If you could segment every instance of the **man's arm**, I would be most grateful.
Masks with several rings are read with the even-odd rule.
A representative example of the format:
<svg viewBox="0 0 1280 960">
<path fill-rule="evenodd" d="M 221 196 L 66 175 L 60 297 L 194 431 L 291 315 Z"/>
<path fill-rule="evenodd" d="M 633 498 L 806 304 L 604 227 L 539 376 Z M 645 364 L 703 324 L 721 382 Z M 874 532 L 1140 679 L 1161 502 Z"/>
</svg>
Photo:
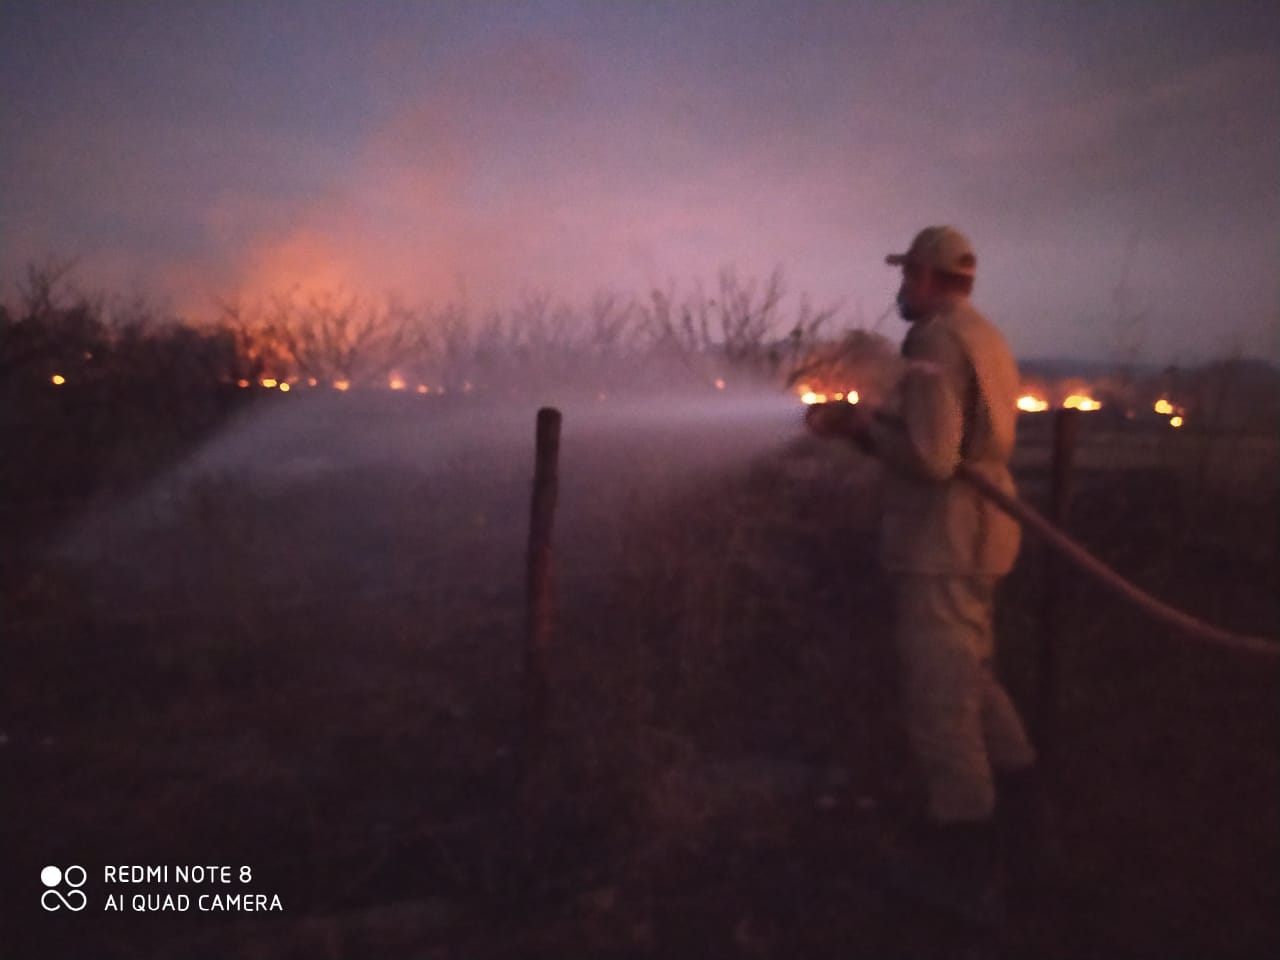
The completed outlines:
<svg viewBox="0 0 1280 960">
<path fill-rule="evenodd" d="M 969 362 L 957 340 L 946 331 L 932 326 L 909 339 L 905 355 L 909 362 L 901 390 L 902 407 L 900 418 L 881 415 L 871 421 L 868 432 L 878 455 L 892 467 L 940 483 L 951 478 L 960 462 L 964 425 L 963 400 L 969 376 Z"/>
</svg>

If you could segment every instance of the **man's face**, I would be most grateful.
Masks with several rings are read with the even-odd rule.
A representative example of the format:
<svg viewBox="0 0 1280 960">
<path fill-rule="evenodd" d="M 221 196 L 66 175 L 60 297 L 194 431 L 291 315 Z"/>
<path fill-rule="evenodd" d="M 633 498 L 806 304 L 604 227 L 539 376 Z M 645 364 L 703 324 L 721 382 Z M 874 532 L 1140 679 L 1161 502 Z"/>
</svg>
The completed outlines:
<svg viewBox="0 0 1280 960">
<path fill-rule="evenodd" d="M 900 315 L 906 321 L 913 322 L 929 316 L 934 306 L 934 287 L 931 271 L 924 267 L 909 263 L 902 266 L 903 277 L 897 300 Z"/>
</svg>

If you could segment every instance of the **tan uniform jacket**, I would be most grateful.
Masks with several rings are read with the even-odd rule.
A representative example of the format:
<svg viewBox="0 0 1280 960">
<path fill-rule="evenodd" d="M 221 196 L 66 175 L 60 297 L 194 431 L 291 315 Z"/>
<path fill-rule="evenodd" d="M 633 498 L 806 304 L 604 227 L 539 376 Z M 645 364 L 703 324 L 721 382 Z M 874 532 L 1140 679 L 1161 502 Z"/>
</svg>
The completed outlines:
<svg viewBox="0 0 1280 960">
<path fill-rule="evenodd" d="M 887 570 L 920 574 L 1003 575 L 1012 568 L 1020 545 L 1020 526 L 954 473 L 962 458 L 1010 494 L 1016 492 L 1008 466 L 1014 443 L 1019 376 L 1014 359 L 1001 333 L 965 299 L 959 299 L 931 318 L 914 323 L 901 348 L 908 367 L 898 389 L 896 415 L 876 418 L 871 435 L 888 471 L 881 526 L 881 561 Z"/>
</svg>

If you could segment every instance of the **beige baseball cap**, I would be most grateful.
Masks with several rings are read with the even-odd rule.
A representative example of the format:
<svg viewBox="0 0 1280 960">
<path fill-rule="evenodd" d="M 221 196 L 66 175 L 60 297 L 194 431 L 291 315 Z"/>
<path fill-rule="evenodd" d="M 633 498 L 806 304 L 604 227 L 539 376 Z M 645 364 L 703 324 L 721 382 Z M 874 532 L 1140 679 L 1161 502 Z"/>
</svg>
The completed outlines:
<svg viewBox="0 0 1280 960">
<path fill-rule="evenodd" d="M 893 266 L 911 264 L 963 276 L 974 277 L 976 273 L 976 257 L 968 238 L 957 230 L 949 226 L 930 226 L 920 231 L 914 239 L 908 251 L 902 254 L 891 254 L 886 257 L 886 263 Z"/>
</svg>

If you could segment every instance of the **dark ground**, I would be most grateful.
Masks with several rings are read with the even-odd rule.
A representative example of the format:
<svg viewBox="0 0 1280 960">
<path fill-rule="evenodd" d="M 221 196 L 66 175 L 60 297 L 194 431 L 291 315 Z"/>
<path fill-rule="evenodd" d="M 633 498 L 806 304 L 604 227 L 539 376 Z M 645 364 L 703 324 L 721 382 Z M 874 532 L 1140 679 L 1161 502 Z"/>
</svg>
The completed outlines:
<svg viewBox="0 0 1280 960">
<path fill-rule="evenodd" d="M 182 495 L 145 534 L 107 541 L 116 555 L 93 568 L 31 554 L 31 576 L 7 587 L 4 687 L 3 948 L 4 957 L 398 957 L 957 956 L 1112 957 L 1273 956 L 1280 947 L 1280 787 L 1275 666 L 1183 640 L 1075 579 L 1060 584 L 1061 692 L 1054 772 L 1064 854 L 1054 893 L 992 940 L 891 896 L 874 866 L 873 848 L 913 789 L 896 715 L 883 580 L 874 565 L 874 472 L 845 452 L 802 439 L 784 451 L 660 494 L 624 465 L 635 450 L 613 451 L 634 482 L 606 502 L 575 481 L 567 458 L 557 531 L 560 609 L 553 668 L 554 730 L 538 792 L 516 803 L 523 542 L 529 470 L 461 458 L 469 492 L 448 497 L 413 472 L 346 471 L 272 493 L 213 483 Z M 1079 472 L 1071 529 L 1110 562 L 1176 604 L 1231 628 L 1277 634 L 1275 500 L 1220 503 L 1164 467 L 1094 468 Z M 104 864 L 249 864 L 253 891 L 280 894 L 284 913 L 101 913 L 106 893 L 179 892 L 180 888 L 106 887 Z M 1031 712 L 1045 587 L 1043 551 L 1031 541 L 1004 589 L 1001 666 L 1016 699 Z M 85 864 L 91 908 L 73 916 L 39 909 L 41 866 Z M 1020 481 L 1028 500 L 1044 502 L 1043 439 L 1026 430 Z"/>
</svg>

